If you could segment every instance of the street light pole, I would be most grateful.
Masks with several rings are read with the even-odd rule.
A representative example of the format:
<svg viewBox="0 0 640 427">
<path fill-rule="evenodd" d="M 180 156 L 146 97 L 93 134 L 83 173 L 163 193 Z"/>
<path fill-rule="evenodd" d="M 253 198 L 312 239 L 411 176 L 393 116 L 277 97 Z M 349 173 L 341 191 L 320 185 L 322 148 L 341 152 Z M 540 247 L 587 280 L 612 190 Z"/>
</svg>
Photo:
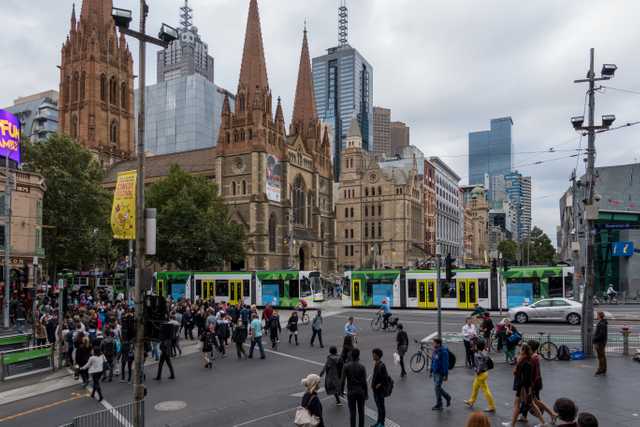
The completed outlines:
<svg viewBox="0 0 640 427">
<path fill-rule="evenodd" d="M 584 207 L 586 223 L 587 254 L 585 274 L 587 278 L 583 295 L 582 320 L 582 338 L 583 350 L 587 356 L 591 356 L 593 352 L 592 346 L 593 330 L 593 298 L 595 286 L 595 270 L 594 266 L 595 250 L 594 246 L 596 229 L 595 224 L 598 218 L 598 208 L 595 202 L 595 181 L 596 177 L 595 168 L 595 143 L 596 131 L 608 129 L 615 120 L 615 116 L 609 115 L 602 117 L 602 126 L 595 126 L 595 81 L 610 80 L 614 75 L 617 68 L 614 64 L 604 64 L 600 77 L 595 77 L 595 59 L 594 48 L 590 48 L 590 64 L 586 79 L 575 80 L 574 83 L 588 83 L 588 125 L 583 127 L 584 117 L 580 116 L 571 119 L 574 129 L 581 132 L 586 131 L 588 137 L 586 183 L 587 194 L 584 200 Z"/>
<path fill-rule="evenodd" d="M 440 244 L 436 245 L 436 260 L 437 264 L 436 267 L 437 277 L 436 290 L 435 288 L 437 299 L 437 330 L 438 338 L 442 340 L 442 321 L 441 298 L 441 261 L 442 257 Z"/>
<path fill-rule="evenodd" d="M 10 281 L 11 277 L 10 248 L 11 250 L 11 230 L 12 214 L 11 197 L 13 182 L 9 170 L 9 159 L 8 154 L 5 157 L 5 197 L 4 206 L 5 212 L 2 212 L 6 219 L 4 230 L 4 284 L 4 301 L 3 318 L 4 328 L 8 329 L 10 326 L 10 309 L 11 287 Z"/>
</svg>

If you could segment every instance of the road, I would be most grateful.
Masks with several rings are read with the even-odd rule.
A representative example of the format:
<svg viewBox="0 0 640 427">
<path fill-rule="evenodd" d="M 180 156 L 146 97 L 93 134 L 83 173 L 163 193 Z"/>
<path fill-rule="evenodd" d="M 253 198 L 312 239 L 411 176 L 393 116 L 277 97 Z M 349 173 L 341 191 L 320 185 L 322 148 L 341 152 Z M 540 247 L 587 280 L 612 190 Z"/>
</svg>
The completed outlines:
<svg viewBox="0 0 640 427">
<path fill-rule="evenodd" d="M 378 347 L 384 351 L 384 359 L 396 383 L 393 395 L 387 403 L 388 426 L 413 426 L 434 423 L 445 426 L 462 426 L 470 412 L 461 402 L 467 398 L 473 376 L 466 368 L 458 367 L 453 371 L 447 386 L 454 397 L 453 407 L 438 414 L 430 411 L 434 397 L 432 384 L 425 374 L 410 374 L 405 380 L 399 380 L 399 368 L 391 361 L 395 346 L 395 334 L 371 331 L 369 323 L 373 315 L 373 310 L 329 309 L 324 320 L 325 349 L 309 346 L 310 326 L 301 326 L 299 346 L 289 345 L 284 335 L 277 351 L 267 350 L 267 358 L 238 361 L 233 354 L 217 362 L 214 370 L 204 370 L 196 346 L 190 346 L 190 354 L 174 359 L 177 380 L 147 381 L 149 392 L 146 402 L 146 420 L 148 426 L 287 426 L 292 424 L 293 415 L 303 390 L 299 380 L 310 373 L 319 373 L 328 352 L 328 345 L 341 345 L 343 326 L 348 316 L 353 315 L 360 328 L 358 344 L 362 352 L 362 360 L 370 373 L 372 368 L 371 349 Z M 637 392 L 637 375 L 629 376 L 628 371 L 639 366 L 620 357 L 611 357 L 611 372 L 607 378 L 593 378 L 593 361 L 545 363 L 543 367 L 545 387 L 543 395 L 550 401 L 565 395 L 576 399 L 581 409 L 590 410 L 600 417 L 603 426 L 640 426 L 640 407 L 632 391 Z M 72 421 L 74 416 L 102 410 L 104 406 L 86 396 L 87 392 L 77 384 L 44 393 L 32 392 L 34 396 L 0 405 L 0 426 L 57 426 Z M 492 418 L 495 425 L 507 419 L 512 408 L 511 369 L 496 356 L 497 368 L 492 372 L 490 383 L 498 404 L 498 411 Z M 436 330 L 437 318 L 434 312 L 399 311 L 398 314 L 411 338 L 422 339 Z M 131 385 L 114 382 L 103 385 L 106 405 L 117 406 L 131 401 Z M 347 424 L 348 409 L 335 405 L 331 398 L 321 393 L 326 426 L 343 426 Z M 521 325 L 523 333 L 536 333 L 543 330 L 555 334 L 578 334 L 579 327 L 546 323 Z M 446 332 L 458 332 L 467 314 L 457 312 L 445 312 L 442 329 Z M 369 399 L 367 415 L 375 417 L 375 404 Z M 156 366 L 148 366 L 146 370 L 148 378 L 155 376 Z M 462 361 L 463 354 L 458 354 L 458 362 Z M 288 315 L 283 313 L 283 322 Z"/>
</svg>

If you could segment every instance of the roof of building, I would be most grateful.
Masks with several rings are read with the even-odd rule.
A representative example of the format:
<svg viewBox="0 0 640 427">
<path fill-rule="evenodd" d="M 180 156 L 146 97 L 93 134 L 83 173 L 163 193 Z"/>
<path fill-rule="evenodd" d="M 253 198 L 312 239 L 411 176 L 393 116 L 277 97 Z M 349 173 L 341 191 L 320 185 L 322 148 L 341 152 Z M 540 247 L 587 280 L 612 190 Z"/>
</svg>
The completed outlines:
<svg viewBox="0 0 640 427">
<path fill-rule="evenodd" d="M 347 135 L 348 138 L 362 138 L 362 135 L 359 123 L 355 115 L 352 119 Z"/>
<path fill-rule="evenodd" d="M 252 94 L 258 89 L 262 91 L 267 91 L 269 86 L 268 81 L 260 19 L 258 8 L 257 0 L 251 0 L 250 3 L 246 29 L 244 47 L 239 81 L 239 85 L 245 87 L 249 92 L 249 97 L 248 101 L 252 99 Z"/>
<path fill-rule="evenodd" d="M 292 123 L 302 123 L 304 126 L 317 120 L 316 108 L 314 96 L 313 80 L 310 56 L 309 51 L 307 32 L 306 27 L 304 33 L 299 68 L 298 77 L 293 110 Z"/>
<path fill-rule="evenodd" d="M 216 152 L 215 148 L 202 149 L 162 155 L 148 156 L 145 159 L 145 179 L 150 179 L 163 177 L 167 176 L 172 165 L 177 165 L 187 172 L 192 173 L 199 173 L 213 170 L 215 166 Z M 136 169 L 137 163 L 136 159 L 116 163 L 108 172 L 102 183 L 116 183 L 118 173 Z"/>
</svg>

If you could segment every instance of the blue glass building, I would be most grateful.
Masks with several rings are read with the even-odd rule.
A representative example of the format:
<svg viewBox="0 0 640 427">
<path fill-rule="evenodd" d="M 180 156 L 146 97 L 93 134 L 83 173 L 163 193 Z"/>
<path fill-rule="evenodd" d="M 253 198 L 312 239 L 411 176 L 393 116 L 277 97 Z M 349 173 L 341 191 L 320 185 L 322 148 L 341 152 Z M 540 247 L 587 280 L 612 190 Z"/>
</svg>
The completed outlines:
<svg viewBox="0 0 640 427">
<path fill-rule="evenodd" d="M 319 118 L 330 125 L 335 133 L 333 138 L 334 144 L 332 151 L 334 166 L 334 179 L 338 181 L 340 172 L 340 156 L 352 118 L 356 117 L 361 128 L 363 149 L 371 152 L 373 148 L 373 68 L 367 61 L 356 49 L 346 43 L 339 46 L 328 49 L 328 54 L 312 59 L 315 100 Z"/>
<path fill-rule="evenodd" d="M 485 184 L 485 174 L 490 177 L 508 174 L 512 171 L 513 152 L 512 147 L 512 131 L 513 121 L 511 117 L 495 118 L 490 121 L 490 130 L 474 132 L 469 133 L 469 185 Z"/>
<path fill-rule="evenodd" d="M 58 92 L 52 90 L 16 99 L 13 106 L 3 108 L 15 115 L 21 121 L 21 132 L 23 137 L 27 137 L 32 142 L 39 142 L 47 140 L 50 135 L 58 131 Z"/>
</svg>

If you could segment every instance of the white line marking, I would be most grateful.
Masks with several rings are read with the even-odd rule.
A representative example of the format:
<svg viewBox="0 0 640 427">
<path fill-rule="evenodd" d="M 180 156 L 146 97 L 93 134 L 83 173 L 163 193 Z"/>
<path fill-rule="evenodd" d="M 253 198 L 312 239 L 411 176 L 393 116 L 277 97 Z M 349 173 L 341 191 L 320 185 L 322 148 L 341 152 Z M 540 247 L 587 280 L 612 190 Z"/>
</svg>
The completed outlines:
<svg viewBox="0 0 640 427">
<path fill-rule="evenodd" d="M 437 336 L 437 332 L 438 331 L 434 332 L 429 335 L 421 340 L 422 344 L 423 343 L 430 341 Z"/>
<path fill-rule="evenodd" d="M 105 409 L 116 418 L 117 421 L 125 427 L 134 427 L 131 423 L 127 421 L 125 417 L 112 406 L 107 400 L 103 398 L 104 399 L 100 402 Z M 88 385 L 84 388 L 88 391 L 93 391 L 92 386 Z"/>
<path fill-rule="evenodd" d="M 294 407 L 267 415 L 257 418 L 250 420 L 244 422 L 239 424 L 236 424 L 232 427 L 239 427 L 251 424 L 270 418 L 287 413 L 288 412 L 293 411 L 297 409 L 297 407 Z M 333 398 L 333 396 L 330 396 L 323 399 L 319 399 L 322 401 Z"/>
</svg>

